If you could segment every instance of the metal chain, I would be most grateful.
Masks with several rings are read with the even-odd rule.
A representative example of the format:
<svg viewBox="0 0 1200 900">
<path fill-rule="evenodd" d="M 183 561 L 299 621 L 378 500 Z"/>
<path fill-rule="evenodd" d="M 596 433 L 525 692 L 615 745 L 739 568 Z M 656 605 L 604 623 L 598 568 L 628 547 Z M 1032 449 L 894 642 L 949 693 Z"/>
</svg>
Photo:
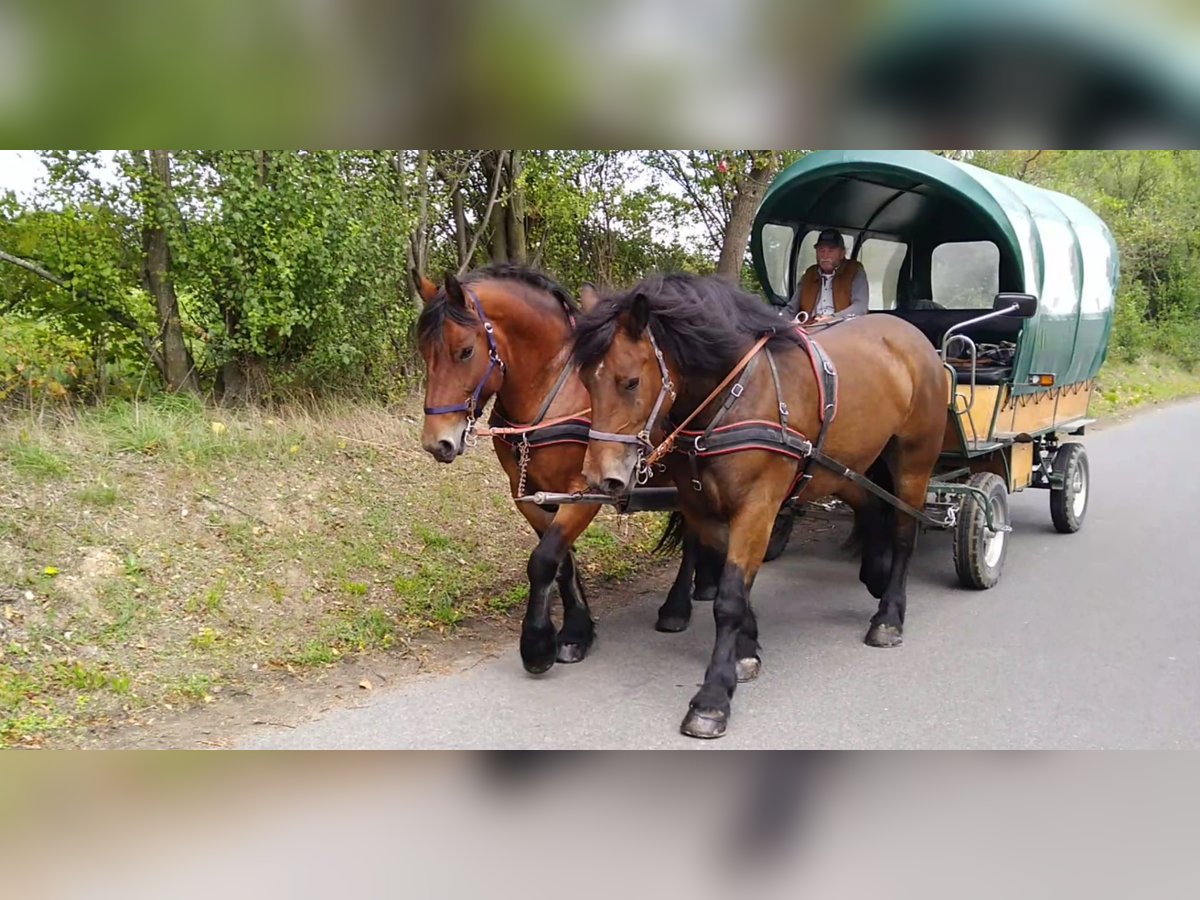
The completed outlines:
<svg viewBox="0 0 1200 900">
<path fill-rule="evenodd" d="M 519 478 L 516 496 L 517 498 L 525 496 L 528 463 L 529 461 L 529 446 L 528 439 L 523 437 L 518 447 Z"/>
</svg>

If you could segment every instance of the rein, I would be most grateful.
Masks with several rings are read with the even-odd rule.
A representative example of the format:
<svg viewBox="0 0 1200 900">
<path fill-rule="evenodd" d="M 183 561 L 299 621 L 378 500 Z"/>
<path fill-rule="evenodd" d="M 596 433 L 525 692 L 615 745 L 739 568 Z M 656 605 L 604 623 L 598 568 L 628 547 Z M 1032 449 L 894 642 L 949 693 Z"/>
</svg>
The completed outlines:
<svg viewBox="0 0 1200 900">
<path fill-rule="evenodd" d="M 478 436 L 486 438 L 495 436 L 500 437 L 522 435 L 556 425 L 584 418 L 591 412 L 590 407 L 573 414 L 542 421 L 527 425 L 503 427 L 495 427 L 487 426 L 477 430 Z"/>
</svg>

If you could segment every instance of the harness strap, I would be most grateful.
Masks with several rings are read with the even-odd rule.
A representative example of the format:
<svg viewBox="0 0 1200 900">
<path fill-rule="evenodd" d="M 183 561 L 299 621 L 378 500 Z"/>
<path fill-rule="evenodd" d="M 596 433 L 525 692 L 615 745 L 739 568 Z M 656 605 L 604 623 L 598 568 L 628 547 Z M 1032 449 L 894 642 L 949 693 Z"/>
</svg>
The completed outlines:
<svg viewBox="0 0 1200 900">
<path fill-rule="evenodd" d="M 801 433 L 789 428 L 781 431 L 777 424 L 763 421 L 749 421 L 726 426 L 709 435 L 697 432 L 685 432 L 677 438 L 677 449 L 700 458 L 746 449 L 768 449 L 801 458 L 807 457 L 813 448 L 811 442 Z"/>
<path fill-rule="evenodd" d="M 745 389 L 745 384 L 752 375 L 758 363 L 759 357 L 755 356 L 748 364 L 742 374 L 743 377 L 732 386 L 729 394 L 704 432 L 706 439 L 719 426 L 722 420 L 743 394 Z"/>
<path fill-rule="evenodd" d="M 834 364 L 820 344 L 813 340 L 802 330 L 797 330 L 808 353 L 814 372 L 818 393 L 820 426 L 810 459 L 815 459 L 822 455 L 822 449 L 828 432 L 828 428 L 836 416 L 837 408 L 837 373 Z M 809 469 L 809 459 L 805 459 L 789 492 L 789 500 L 796 500 L 812 479 Z"/>
<path fill-rule="evenodd" d="M 872 481 L 828 456 L 821 451 L 814 448 L 809 456 L 812 460 L 860 486 L 886 502 L 898 508 L 919 521 L 929 524 L 938 524 L 924 511 L 918 510 L 901 499 L 878 486 Z"/>
<path fill-rule="evenodd" d="M 708 406 L 749 363 L 775 334 L 769 333 L 759 338 L 746 354 L 700 405 L 669 435 L 650 454 L 646 461 L 646 465 L 652 465 L 672 451 L 676 438 L 696 416 Z"/>
<path fill-rule="evenodd" d="M 769 348 L 766 353 L 776 392 L 780 419 L 780 431 L 786 435 L 789 415 L 789 410 L 786 402 L 783 398 L 783 392 L 776 362 Z"/>
<path fill-rule="evenodd" d="M 572 373 L 577 370 L 573 364 L 568 363 L 563 369 L 551 390 L 544 400 L 530 425 L 534 426 L 539 425 L 548 411 Z"/>
</svg>

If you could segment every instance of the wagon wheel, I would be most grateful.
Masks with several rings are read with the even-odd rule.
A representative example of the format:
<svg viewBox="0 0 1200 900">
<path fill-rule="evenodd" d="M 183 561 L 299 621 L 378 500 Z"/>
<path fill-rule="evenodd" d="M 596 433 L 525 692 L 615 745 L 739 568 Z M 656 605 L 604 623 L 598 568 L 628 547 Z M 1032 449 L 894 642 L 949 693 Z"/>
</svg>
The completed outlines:
<svg viewBox="0 0 1200 900">
<path fill-rule="evenodd" d="M 1054 474 L 1061 478 L 1062 488 L 1052 488 L 1050 492 L 1050 508 L 1052 521 L 1056 530 L 1064 534 L 1077 532 L 1082 526 L 1086 513 L 1090 490 L 1090 472 L 1086 453 L 1082 444 L 1075 442 L 1062 444 L 1054 458 L 1052 466 Z"/>
<path fill-rule="evenodd" d="M 963 499 L 954 533 L 953 549 L 955 566 L 960 583 L 965 587 L 983 590 L 991 588 L 998 582 L 1006 555 L 1008 533 L 988 529 L 986 515 L 976 495 L 966 495 Z M 983 492 L 987 497 L 994 524 L 1008 524 L 1009 518 L 1007 487 L 1004 481 L 994 473 L 975 473 L 967 483 Z"/>
</svg>

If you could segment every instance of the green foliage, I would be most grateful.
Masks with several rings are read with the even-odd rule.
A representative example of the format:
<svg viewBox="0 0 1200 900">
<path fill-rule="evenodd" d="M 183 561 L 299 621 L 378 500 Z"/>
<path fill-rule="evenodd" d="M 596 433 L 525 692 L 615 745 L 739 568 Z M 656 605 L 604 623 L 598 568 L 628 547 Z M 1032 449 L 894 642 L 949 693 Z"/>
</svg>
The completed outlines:
<svg viewBox="0 0 1200 900">
<path fill-rule="evenodd" d="M 0 320 L 0 404 L 28 405 L 62 401 L 89 378 L 93 368 L 88 346 L 81 340 L 56 328 L 53 320 L 12 317 Z"/>
<path fill-rule="evenodd" d="M 1074 196 L 1091 207 L 1109 225 L 1119 249 L 1121 273 L 1111 345 L 1119 360 L 1130 362 L 1149 350 L 1165 354 L 1189 369 L 1200 361 L 1200 151 L 985 151 L 971 155 L 972 163 Z"/>
<path fill-rule="evenodd" d="M 607 288 L 623 286 L 656 269 L 714 270 L 738 203 L 806 151 L 523 151 L 507 178 L 494 179 L 499 151 L 180 151 L 169 154 L 170 184 L 150 174 L 148 153 L 43 152 L 49 178 L 28 204 L 0 196 L 0 248 L 49 276 L 0 261 L 0 403 L 29 405 L 80 397 L 149 397 L 160 391 L 161 314 L 146 282 L 144 241 L 156 228 L 165 231 L 181 329 L 203 390 L 241 400 L 272 393 L 348 393 L 395 398 L 422 370 L 411 337 L 419 306 L 408 281 L 411 264 L 440 282 L 443 272 L 509 258 L 518 211 L 528 264 L 546 271 L 574 292 L 586 280 Z M 1156 348 L 1189 365 L 1197 360 L 1196 322 L 1200 319 L 1200 151 L 945 151 L 988 168 L 1075 196 L 1106 219 L 1121 250 L 1121 282 L 1112 348 L 1122 360 Z M 126 436 L 128 448 L 147 453 L 171 440 L 153 423 L 134 421 Z"/>
<path fill-rule="evenodd" d="M 180 176 L 200 210 L 180 237 L 176 259 L 190 314 L 207 336 L 206 365 L 211 371 L 235 359 L 264 360 L 276 378 L 301 377 L 310 381 L 341 380 L 364 369 L 389 347 L 386 324 L 403 329 L 407 323 L 393 320 L 397 289 L 403 277 L 403 237 L 407 221 L 391 196 L 387 160 L 382 154 L 349 155 L 332 152 L 224 152 L 179 154 Z"/>
</svg>

